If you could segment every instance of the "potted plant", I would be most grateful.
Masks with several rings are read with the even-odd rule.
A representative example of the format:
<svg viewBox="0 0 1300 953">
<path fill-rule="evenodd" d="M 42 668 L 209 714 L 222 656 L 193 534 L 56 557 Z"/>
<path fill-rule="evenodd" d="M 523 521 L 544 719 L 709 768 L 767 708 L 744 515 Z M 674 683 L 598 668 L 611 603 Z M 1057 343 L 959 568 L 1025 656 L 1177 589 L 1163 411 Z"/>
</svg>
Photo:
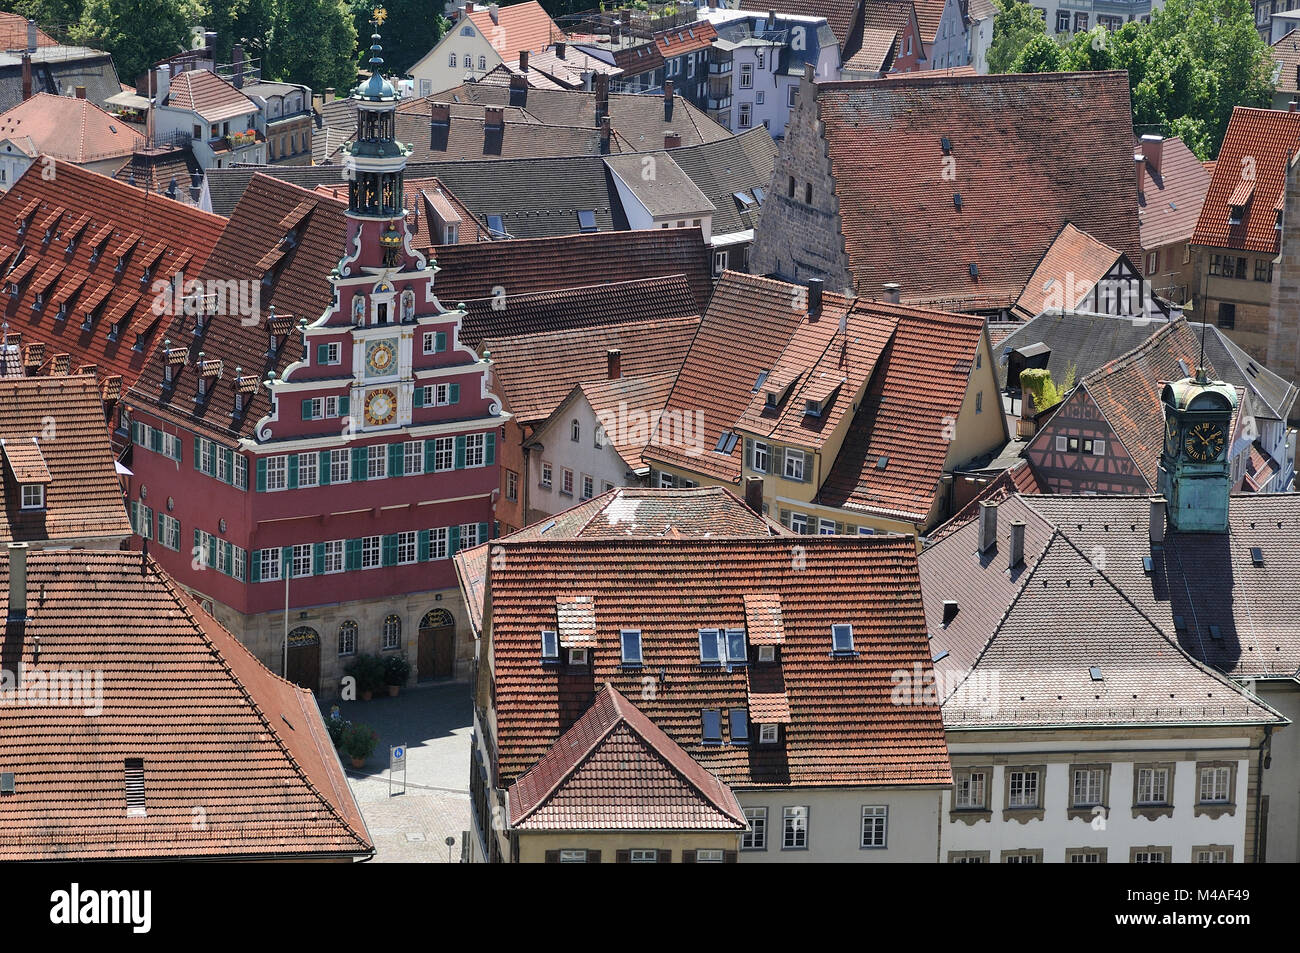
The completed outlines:
<svg viewBox="0 0 1300 953">
<path fill-rule="evenodd" d="M 356 655 L 345 669 L 345 673 L 355 679 L 357 692 L 361 700 L 368 701 L 373 697 L 373 693 L 384 684 L 384 664 L 382 659 L 375 655 L 366 653 Z"/>
<path fill-rule="evenodd" d="M 390 697 L 396 697 L 409 676 L 411 669 L 410 663 L 404 656 L 400 655 L 390 655 L 385 661 L 384 682 L 388 688 Z"/>
<path fill-rule="evenodd" d="M 342 736 L 342 748 L 348 755 L 354 768 L 359 769 L 363 767 L 366 761 L 373 752 L 378 742 L 378 735 L 367 725 L 359 723 L 355 724 L 349 723 Z"/>
<path fill-rule="evenodd" d="M 341 745 L 342 739 L 347 729 L 351 726 L 351 722 L 342 718 L 336 707 L 325 721 L 328 733 L 332 742 L 337 750 Z"/>
</svg>

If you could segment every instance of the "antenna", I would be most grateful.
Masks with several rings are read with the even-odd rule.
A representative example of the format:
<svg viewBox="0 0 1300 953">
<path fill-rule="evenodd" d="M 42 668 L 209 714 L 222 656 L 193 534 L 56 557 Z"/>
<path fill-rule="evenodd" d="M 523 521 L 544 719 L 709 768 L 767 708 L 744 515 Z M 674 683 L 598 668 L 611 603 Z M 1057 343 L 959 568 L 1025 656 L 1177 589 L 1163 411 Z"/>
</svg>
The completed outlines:
<svg viewBox="0 0 1300 953">
<path fill-rule="evenodd" d="M 1208 377 L 1206 374 L 1204 364 L 1204 346 L 1207 329 L 1207 321 L 1203 319 L 1202 324 L 1202 331 L 1200 345 L 1200 353 L 1198 359 L 1196 378 L 1197 383 L 1204 383 L 1208 382 Z"/>
</svg>

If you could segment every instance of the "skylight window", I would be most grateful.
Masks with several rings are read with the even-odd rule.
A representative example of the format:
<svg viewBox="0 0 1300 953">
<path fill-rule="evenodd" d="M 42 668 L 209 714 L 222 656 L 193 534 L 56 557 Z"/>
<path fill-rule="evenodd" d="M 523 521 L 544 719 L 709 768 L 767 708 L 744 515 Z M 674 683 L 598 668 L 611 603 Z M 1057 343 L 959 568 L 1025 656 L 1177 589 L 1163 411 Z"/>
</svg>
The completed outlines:
<svg viewBox="0 0 1300 953">
<path fill-rule="evenodd" d="M 1153 569 L 1153 559 L 1149 556 L 1144 556 L 1142 559 L 1144 574 L 1150 576 Z"/>
<path fill-rule="evenodd" d="M 972 262 L 969 266 L 969 274 L 972 279 L 978 279 L 979 272 L 977 264 Z"/>
<path fill-rule="evenodd" d="M 850 653 L 854 651 L 852 624 L 834 624 L 832 628 L 832 651 L 837 654 L 844 653 Z"/>
<path fill-rule="evenodd" d="M 1263 555 L 1261 547 L 1251 547 L 1250 552 L 1252 564 L 1257 567 L 1262 567 L 1264 563 Z"/>
<path fill-rule="evenodd" d="M 642 661 L 641 631 L 636 629 L 623 629 L 620 634 L 623 664 L 640 665 Z"/>
<path fill-rule="evenodd" d="M 1093 666 L 1089 668 L 1090 679 L 1094 681 L 1103 681 L 1104 679 L 1100 667 L 1096 666 Z"/>
<path fill-rule="evenodd" d="M 506 233 L 504 227 L 502 215 L 497 214 L 491 214 L 486 216 L 488 228 L 493 237 L 505 237 Z"/>
<path fill-rule="evenodd" d="M 941 138 L 941 148 L 944 154 L 951 153 L 951 142 L 949 137 L 945 136 Z"/>
<path fill-rule="evenodd" d="M 580 233 L 587 233 L 596 232 L 597 228 L 594 211 L 592 210 L 578 210 L 577 215 L 580 229 Z"/>
<path fill-rule="evenodd" d="M 558 636 L 556 630 L 542 630 L 541 635 L 541 657 L 545 660 L 555 660 L 559 658 L 558 645 Z"/>
<path fill-rule="evenodd" d="M 729 431 L 724 431 L 720 436 L 715 446 L 715 452 L 730 455 L 739 439 L 736 433 Z"/>
<path fill-rule="evenodd" d="M 941 651 L 933 657 L 932 662 L 937 663 L 942 660 L 949 656 L 949 651 L 945 649 Z"/>
<path fill-rule="evenodd" d="M 721 711 L 717 709 L 706 709 L 701 712 L 702 722 L 702 741 L 707 744 L 712 743 L 717 744 L 722 742 L 721 721 Z"/>
<path fill-rule="evenodd" d="M 1186 623 L 1184 617 L 1180 615 L 1173 615 L 1173 623 L 1176 633 L 1186 633 Z"/>
<path fill-rule="evenodd" d="M 1211 638 L 1216 641 L 1221 641 L 1223 637 L 1221 630 L 1217 625 L 1209 625 L 1209 634 Z"/>
<path fill-rule="evenodd" d="M 11 794 L 15 793 L 15 775 L 11 772 L 6 772 L 0 775 L 0 794 Z"/>
<path fill-rule="evenodd" d="M 956 210 L 961 210 L 963 206 L 963 201 L 962 197 L 960 193 L 954 193 L 953 198 L 953 203 Z"/>
<path fill-rule="evenodd" d="M 744 211 L 747 210 L 752 206 L 756 204 L 750 196 L 743 192 L 737 192 L 732 194 Z"/>
<path fill-rule="evenodd" d="M 730 709 L 729 716 L 730 738 L 733 744 L 743 744 L 749 741 L 747 710 L 742 708 Z"/>
<path fill-rule="evenodd" d="M 143 760 L 139 758 L 127 758 L 124 763 L 126 814 L 129 817 L 135 816 L 142 817 L 146 816 L 145 786 Z"/>
<path fill-rule="evenodd" d="M 1190 369 L 1185 360 L 1179 357 L 1177 364 L 1178 363 L 1180 370 L 1184 377 L 1190 376 Z"/>
<path fill-rule="evenodd" d="M 721 660 L 720 654 L 719 631 L 715 629 L 699 629 L 700 649 L 700 661 L 705 664 L 718 664 Z"/>
<path fill-rule="evenodd" d="M 699 630 L 701 664 L 709 665 L 744 665 L 747 661 L 747 651 L 744 628 L 726 629 L 707 628 Z"/>
<path fill-rule="evenodd" d="M 765 190 L 759 187 L 754 187 L 752 192 L 757 202 L 761 205 L 765 200 Z"/>
<path fill-rule="evenodd" d="M 762 386 L 768 377 L 770 373 L 764 369 L 758 376 L 755 384 L 751 391 L 752 393 L 756 393 Z"/>
</svg>

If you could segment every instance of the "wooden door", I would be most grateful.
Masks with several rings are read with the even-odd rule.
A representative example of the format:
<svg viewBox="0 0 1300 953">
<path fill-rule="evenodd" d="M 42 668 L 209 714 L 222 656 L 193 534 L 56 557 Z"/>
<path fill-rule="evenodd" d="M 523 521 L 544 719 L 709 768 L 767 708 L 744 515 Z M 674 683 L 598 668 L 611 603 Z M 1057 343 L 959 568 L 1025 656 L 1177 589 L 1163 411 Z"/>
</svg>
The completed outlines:
<svg viewBox="0 0 1300 953">
<path fill-rule="evenodd" d="M 301 627 L 289 632 L 289 642 L 286 677 L 290 681 L 315 693 L 319 695 L 320 677 L 320 637 L 316 631 L 308 627 Z"/>
<path fill-rule="evenodd" d="M 417 681 L 427 681 L 434 678 L 449 677 L 454 674 L 455 648 L 455 631 L 454 618 L 447 610 L 435 609 L 425 614 L 418 631 L 417 664 Z"/>
</svg>

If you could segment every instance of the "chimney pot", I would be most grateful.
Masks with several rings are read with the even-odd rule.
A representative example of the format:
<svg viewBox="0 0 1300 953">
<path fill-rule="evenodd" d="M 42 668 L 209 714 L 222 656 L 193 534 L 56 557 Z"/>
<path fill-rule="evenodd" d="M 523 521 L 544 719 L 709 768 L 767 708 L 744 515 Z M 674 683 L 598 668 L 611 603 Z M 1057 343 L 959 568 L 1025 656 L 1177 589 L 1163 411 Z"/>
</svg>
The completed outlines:
<svg viewBox="0 0 1300 953">
<path fill-rule="evenodd" d="M 27 604 L 26 594 L 27 572 L 26 563 L 28 544 L 24 542 L 9 542 L 7 546 L 9 561 L 9 580 L 8 617 L 13 620 L 25 620 Z"/>
<path fill-rule="evenodd" d="M 815 317 L 821 314 L 822 305 L 823 279 L 819 278 L 813 278 L 808 280 L 807 284 L 808 298 L 808 312 L 810 317 Z"/>
<path fill-rule="evenodd" d="M 1141 152 L 1150 168 L 1159 175 L 1162 170 L 1163 136 L 1147 134 L 1141 137 Z"/>
<path fill-rule="evenodd" d="M 762 477 L 750 476 L 745 478 L 744 497 L 745 504 L 754 512 L 761 515 L 763 510 L 764 486 L 764 481 Z"/>
<path fill-rule="evenodd" d="M 680 147 L 682 143 L 680 134 L 670 130 L 664 133 L 664 149 L 672 149 Z"/>
<path fill-rule="evenodd" d="M 984 554 L 990 553 L 996 546 L 997 538 L 997 502 L 981 501 L 979 505 L 979 553 Z"/>
<path fill-rule="evenodd" d="M 75 87 L 75 98 L 84 100 L 86 97 L 86 87 L 83 85 L 79 85 Z"/>
<path fill-rule="evenodd" d="M 1164 542 L 1166 518 L 1166 500 L 1162 497 L 1152 497 L 1150 501 L 1149 532 L 1149 540 L 1152 548 L 1162 548 Z"/>
<path fill-rule="evenodd" d="M 335 87 L 327 87 L 325 90 L 325 102 L 332 102 L 335 98 Z"/>
<path fill-rule="evenodd" d="M 885 295 L 885 301 L 889 303 L 899 304 L 901 299 L 901 286 L 897 283 L 887 283 L 883 286 Z"/>
<path fill-rule="evenodd" d="M 616 348 L 607 349 L 607 377 L 611 380 L 616 380 L 621 378 L 621 350 Z"/>
<path fill-rule="evenodd" d="M 1021 520 L 1016 520 L 1011 523 L 1010 531 L 1010 550 L 1008 568 L 1013 569 L 1022 564 L 1024 560 L 1025 522 Z"/>
</svg>

